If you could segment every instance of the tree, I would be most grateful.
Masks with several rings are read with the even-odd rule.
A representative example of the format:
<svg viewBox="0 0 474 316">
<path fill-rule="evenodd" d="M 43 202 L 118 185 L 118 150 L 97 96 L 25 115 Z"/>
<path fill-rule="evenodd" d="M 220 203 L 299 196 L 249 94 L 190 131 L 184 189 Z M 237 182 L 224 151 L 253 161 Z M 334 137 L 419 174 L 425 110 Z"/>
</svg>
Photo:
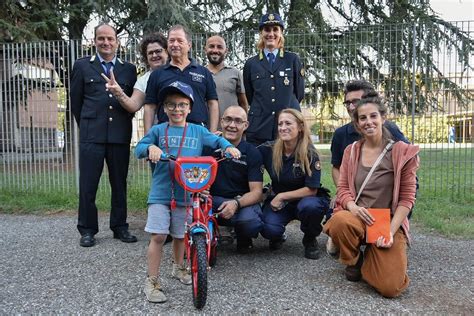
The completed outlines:
<svg viewBox="0 0 474 316">
<path fill-rule="evenodd" d="M 165 31 L 173 24 L 183 24 L 200 35 L 193 51 L 201 53 L 203 48 L 197 45 L 211 32 L 219 31 L 225 35 L 233 34 L 228 43 L 233 52 L 234 64 L 241 64 L 245 58 L 255 53 L 255 36 L 260 16 L 267 12 L 279 12 L 286 22 L 286 48 L 297 52 L 304 60 L 309 80 L 316 93 L 308 95 L 307 104 L 333 104 L 333 102 L 321 102 L 333 99 L 339 95 L 345 80 L 363 77 L 374 82 L 387 96 L 393 109 L 398 112 L 408 111 L 414 97 L 418 112 L 436 106 L 436 95 L 432 94 L 433 87 L 449 87 L 459 100 L 472 100 L 472 93 L 452 81 L 437 66 L 431 52 L 447 47 L 456 51 L 465 72 L 473 70 L 469 60 L 473 50 L 474 40 L 462 30 L 436 16 L 427 0 L 352 0 L 233 0 L 229 1 L 179 0 L 119 0 L 110 5 L 110 1 L 100 0 L 95 1 L 61 0 L 50 2 L 43 0 L 30 1 L 6 0 L 0 6 L 0 23 L 3 31 L 0 35 L 2 41 L 24 41 L 69 38 L 80 38 L 84 28 L 91 18 L 114 23 L 119 32 L 125 32 L 135 39 L 150 31 Z"/>
</svg>

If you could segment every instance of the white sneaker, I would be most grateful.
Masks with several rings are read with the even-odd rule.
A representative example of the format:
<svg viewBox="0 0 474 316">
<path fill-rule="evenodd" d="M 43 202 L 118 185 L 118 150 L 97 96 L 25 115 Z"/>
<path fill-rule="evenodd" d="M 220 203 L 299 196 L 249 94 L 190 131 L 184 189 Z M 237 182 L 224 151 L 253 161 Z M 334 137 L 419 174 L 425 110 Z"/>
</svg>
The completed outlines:
<svg viewBox="0 0 474 316">
<path fill-rule="evenodd" d="M 191 276 L 188 270 L 185 266 L 184 264 L 181 266 L 175 263 L 173 263 L 172 272 L 172 277 L 179 280 L 182 284 L 188 285 L 192 284 L 192 281 Z"/>
<path fill-rule="evenodd" d="M 328 254 L 332 257 L 336 258 L 338 256 L 339 250 L 336 246 L 332 240 L 332 238 L 328 236 L 328 237 L 326 245 L 326 250 L 327 254 Z"/>
<path fill-rule="evenodd" d="M 147 277 L 145 281 L 144 291 L 147 299 L 149 302 L 156 303 L 162 303 L 167 301 L 167 299 L 160 286 L 158 280 L 157 276 L 152 276 L 154 277 Z"/>
</svg>

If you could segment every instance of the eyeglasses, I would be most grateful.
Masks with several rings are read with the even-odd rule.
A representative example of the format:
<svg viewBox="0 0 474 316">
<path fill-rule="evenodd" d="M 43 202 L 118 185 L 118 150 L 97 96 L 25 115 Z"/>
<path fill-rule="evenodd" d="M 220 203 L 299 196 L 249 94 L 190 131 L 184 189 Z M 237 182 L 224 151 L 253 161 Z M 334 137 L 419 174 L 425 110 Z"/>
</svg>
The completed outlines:
<svg viewBox="0 0 474 316">
<path fill-rule="evenodd" d="M 248 121 L 243 120 L 240 118 L 235 118 L 228 116 L 224 116 L 226 117 L 222 117 L 222 120 L 225 125 L 229 125 L 233 122 L 234 122 L 236 126 L 240 126 L 247 122 Z"/>
<path fill-rule="evenodd" d="M 359 100 L 360 102 L 360 99 L 356 98 L 358 99 L 347 100 L 346 99 L 343 103 L 345 107 L 349 107 L 351 104 L 356 105 Z"/>
<path fill-rule="evenodd" d="M 147 54 L 148 56 L 159 55 L 165 50 L 163 49 L 158 49 L 151 51 L 147 52 Z"/>
<path fill-rule="evenodd" d="M 171 110 L 175 110 L 177 108 L 181 110 L 187 109 L 188 108 L 190 104 L 188 103 L 183 102 L 179 103 L 169 102 L 165 102 L 164 105 L 167 109 L 171 111 Z"/>
</svg>

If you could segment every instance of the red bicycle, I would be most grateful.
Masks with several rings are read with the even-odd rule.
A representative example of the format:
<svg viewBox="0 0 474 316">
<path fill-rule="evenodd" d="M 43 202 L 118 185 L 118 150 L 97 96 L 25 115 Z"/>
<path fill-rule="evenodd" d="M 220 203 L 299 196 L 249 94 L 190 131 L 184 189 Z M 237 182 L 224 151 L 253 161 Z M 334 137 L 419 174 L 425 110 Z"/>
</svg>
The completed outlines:
<svg viewBox="0 0 474 316">
<path fill-rule="evenodd" d="M 217 259 L 218 227 L 217 221 L 212 211 L 212 196 L 200 194 L 210 187 L 214 181 L 217 173 L 218 161 L 213 157 L 208 156 L 202 157 L 179 157 L 177 158 L 163 153 L 161 161 L 171 160 L 175 161 L 174 176 L 177 182 L 187 191 L 192 193 L 191 200 L 191 207 L 189 207 L 186 218 L 191 215 L 192 220 L 190 224 L 186 220 L 186 229 L 184 239 L 185 243 L 188 266 L 191 270 L 192 280 L 193 303 L 196 308 L 201 309 L 205 306 L 207 298 L 207 290 L 208 286 L 207 275 L 209 268 L 215 265 Z"/>
</svg>

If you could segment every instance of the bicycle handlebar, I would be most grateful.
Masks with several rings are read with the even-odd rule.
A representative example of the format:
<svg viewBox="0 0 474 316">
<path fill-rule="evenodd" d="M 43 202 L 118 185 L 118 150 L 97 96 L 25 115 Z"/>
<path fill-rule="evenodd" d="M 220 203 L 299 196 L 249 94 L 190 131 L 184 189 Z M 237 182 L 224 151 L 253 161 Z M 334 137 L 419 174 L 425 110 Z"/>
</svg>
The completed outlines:
<svg viewBox="0 0 474 316">
<path fill-rule="evenodd" d="M 168 161 L 173 160 L 171 161 L 176 161 L 176 157 L 173 155 L 169 155 L 171 154 L 165 153 L 163 152 L 160 157 L 160 161 Z"/>
</svg>

